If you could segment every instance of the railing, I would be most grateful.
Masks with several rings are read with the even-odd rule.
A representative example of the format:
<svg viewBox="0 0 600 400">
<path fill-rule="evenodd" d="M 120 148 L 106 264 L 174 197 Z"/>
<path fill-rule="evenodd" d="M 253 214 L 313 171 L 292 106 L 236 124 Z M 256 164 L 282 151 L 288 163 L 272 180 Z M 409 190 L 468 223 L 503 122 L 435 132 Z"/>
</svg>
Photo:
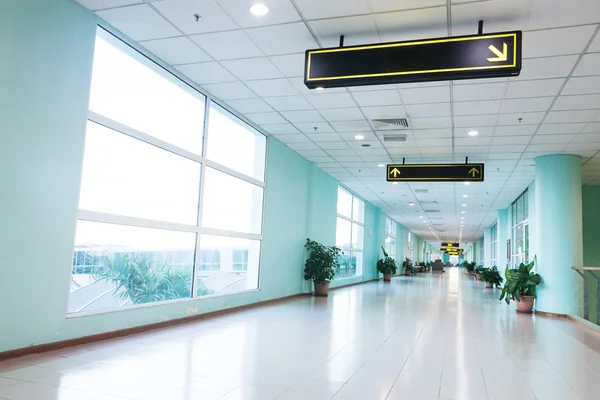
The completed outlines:
<svg viewBox="0 0 600 400">
<path fill-rule="evenodd" d="M 571 268 L 576 272 L 582 277 L 583 281 L 583 307 L 584 319 L 585 319 L 591 322 L 589 315 L 589 300 L 588 279 L 594 279 L 596 284 L 596 324 L 600 324 L 600 267 L 592 267 L 576 266 Z"/>
</svg>

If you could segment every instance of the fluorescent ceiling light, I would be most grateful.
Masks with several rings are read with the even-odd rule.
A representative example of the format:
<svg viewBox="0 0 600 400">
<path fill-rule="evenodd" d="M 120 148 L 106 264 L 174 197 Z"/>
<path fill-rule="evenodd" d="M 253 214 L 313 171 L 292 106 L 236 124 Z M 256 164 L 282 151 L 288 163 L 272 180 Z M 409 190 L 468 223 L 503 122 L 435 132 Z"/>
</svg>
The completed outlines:
<svg viewBox="0 0 600 400">
<path fill-rule="evenodd" d="M 364 136 L 362 135 L 356 135 L 354 138 L 357 140 L 363 140 L 364 138 Z"/>
<path fill-rule="evenodd" d="M 468 206 L 466 204 L 462 204 L 463 208 L 464 207 Z"/>
<path fill-rule="evenodd" d="M 468 135 L 471 136 L 476 136 L 480 133 L 479 132 L 475 130 L 472 130 L 468 132 Z"/>
<path fill-rule="evenodd" d="M 381 168 L 385 166 L 384 164 L 378 164 L 377 166 Z"/>
<path fill-rule="evenodd" d="M 468 196 L 469 195 L 465 194 L 461 197 L 466 198 L 468 198 Z"/>
<path fill-rule="evenodd" d="M 409 206 L 413 207 L 411 206 L 414 206 L 414 203 L 410 202 L 409 204 L 408 202 Z"/>
<path fill-rule="evenodd" d="M 251 13 L 256 16 L 262 16 L 266 15 L 269 11 L 269 9 L 266 5 L 258 3 L 259 4 L 254 4 L 250 9 Z"/>
</svg>

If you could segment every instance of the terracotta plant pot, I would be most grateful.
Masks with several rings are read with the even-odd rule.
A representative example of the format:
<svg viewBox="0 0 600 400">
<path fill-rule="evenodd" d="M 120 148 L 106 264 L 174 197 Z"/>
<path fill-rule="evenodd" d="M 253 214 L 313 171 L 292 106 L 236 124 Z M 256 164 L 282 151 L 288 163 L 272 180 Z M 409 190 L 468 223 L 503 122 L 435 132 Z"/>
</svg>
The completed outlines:
<svg viewBox="0 0 600 400">
<path fill-rule="evenodd" d="M 490 282 L 486 282 L 485 287 L 488 288 L 493 288 L 492 284 Z"/>
<path fill-rule="evenodd" d="M 534 296 L 521 296 L 519 301 L 515 301 L 516 303 L 516 311 L 520 313 L 524 313 L 531 314 L 533 311 L 534 302 L 535 298 Z"/>
<path fill-rule="evenodd" d="M 482 278 L 481 274 L 477 274 L 476 277 L 477 280 L 480 281 L 482 280 Z"/>
<path fill-rule="evenodd" d="M 469 271 L 469 275 L 472 275 L 470 276 L 474 275 L 474 271 Z"/>
<path fill-rule="evenodd" d="M 411 276 L 412 270 L 410 269 L 406 269 L 405 272 L 405 276 Z"/>
<path fill-rule="evenodd" d="M 391 280 L 392 275 L 391 273 L 389 274 L 385 274 L 384 277 L 384 281 L 386 282 L 390 282 Z"/>
<path fill-rule="evenodd" d="M 315 280 L 314 284 L 315 290 L 315 296 L 327 296 L 330 282 L 329 281 L 321 282 L 316 282 Z"/>
</svg>

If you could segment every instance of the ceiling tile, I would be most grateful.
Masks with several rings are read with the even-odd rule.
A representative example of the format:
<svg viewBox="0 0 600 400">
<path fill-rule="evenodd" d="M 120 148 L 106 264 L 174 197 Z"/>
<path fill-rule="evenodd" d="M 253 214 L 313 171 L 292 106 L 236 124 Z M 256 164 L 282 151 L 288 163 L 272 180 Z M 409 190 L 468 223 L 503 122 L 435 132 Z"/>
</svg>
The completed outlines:
<svg viewBox="0 0 600 400">
<path fill-rule="evenodd" d="M 279 113 L 275 112 L 266 112 L 264 113 L 253 113 L 245 114 L 245 116 L 253 122 L 260 125 L 265 124 L 282 124 L 287 122 Z"/>
<path fill-rule="evenodd" d="M 572 142 L 583 143 L 600 143 L 600 133 L 596 133 L 594 134 L 580 134 L 576 135 Z M 551 137 L 556 137 L 559 135 L 551 135 Z"/>
<path fill-rule="evenodd" d="M 557 100 L 553 107 L 553 110 L 584 110 L 593 109 L 600 110 L 600 94 L 592 94 L 590 95 L 560 96 Z"/>
<path fill-rule="evenodd" d="M 574 136 L 572 135 L 562 135 L 558 134 L 556 135 L 537 135 L 533 137 L 532 144 L 565 144 L 572 140 Z"/>
<path fill-rule="evenodd" d="M 222 31 L 238 29 L 237 24 L 227 16 L 225 12 L 212 0 L 172 0 L 168 1 L 153 1 L 152 5 L 177 27 L 186 34 L 193 34 Z M 193 16 L 198 13 L 201 17 L 197 22 Z"/>
<path fill-rule="evenodd" d="M 347 143 L 342 141 L 343 142 L 318 142 L 318 146 L 325 150 L 349 150 L 350 148 Z"/>
<path fill-rule="evenodd" d="M 260 57 L 264 55 L 258 48 L 248 37 L 242 30 L 237 30 L 233 31 L 221 32 L 189 36 L 196 43 L 211 56 L 217 60 L 225 60 L 255 57 Z"/>
<path fill-rule="evenodd" d="M 513 30 L 522 30 L 525 26 L 532 0 L 494 0 L 492 1 L 470 2 L 463 4 L 454 4 L 451 9 L 452 15 L 452 31 L 453 35 L 460 35 L 473 34 L 477 32 L 477 21 L 481 20 L 485 20 L 484 33 L 493 32 L 501 32 Z"/>
<path fill-rule="evenodd" d="M 449 117 L 435 117 L 433 118 L 411 118 L 411 122 L 413 129 L 417 130 L 420 129 L 427 129 L 450 128 L 452 125 L 452 119 Z"/>
<path fill-rule="evenodd" d="M 558 152 L 562 151 L 565 146 L 565 143 L 547 143 L 545 144 L 532 144 L 528 146 L 527 151 L 530 152 Z"/>
<path fill-rule="evenodd" d="M 269 25 L 273 25 L 298 21 L 302 20 L 290 0 L 261 0 L 260 3 L 265 5 L 269 8 L 269 12 L 265 15 L 258 18 L 249 11 L 252 5 L 256 4 L 256 0 L 217 0 L 217 2 L 226 13 L 241 27 L 246 28 Z"/>
<path fill-rule="evenodd" d="M 531 141 L 532 137 L 531 135 L 526 135 L 528 136 L 511 136 L 508 140 L 507 137 L 497 136 L 499 137 L 494 137 L 491 144 L 496 146 L 500 145 L 513 144 L 523 145 L 527 144 Z"/>
<path fill-rule="evenodd" d="M 266 80 L 257 80 L 249 81 L 245 82 L 247 86 L 251 89 L 257 94 L 262 97 L 288 96 L 297 95 L 298 93 L 296 89 L 295 89 L 287 79 L 270 79 Z"/>
<path fill-rule="evenodd" d="M 372 132 L 362 131 L 353 132 L 349 131 L 351 132 L 343 132 L 339 134 L 342 139 L 347 142 L 357 142 L 361 143 L 365 141 L 374 141 L 378 140 L 377 136 Z M 355 138 L 356 135 L 361 135 L 364 139 L 358 142 Z"/>
<path fill-rule="evenodd" d="M 258 47 L 267 55 L 274 55 L 298 53 L 314 48 L 318 47 L 309 31 L 303 23 L 287 24 L 256 28 L 247 29 L 246 32 Z"/>
<path fill-rule="evenodd" d="M 368 153 L 382 155 L 386 155 L 387 153 L 386 151 L 378 140 L 361 140 L 359 141 L 353 140 L 348 142 L 349 146 L 353 149 L 359 154 L 364 154 Z M 369 147 L 365 148 L 364 145 L 369 145 Z"/>
<path fill-rule="evenodd" d="M 228 71 L 216 62 L 208 62 L 206 63 L 199 63 L 182 65 L 175 67 L 181 72 L 192 80 L 199 84 L 205 84 L 229 82 L 236 81 L 236 78 Z"/>
<path fill-rule="evenodd" d="M 307 122 L 303 123 L 293 123 L 301 132 L 306 133 L 316 133 L 314 132 L 324 133 L 335 132 L 335 131 L 328 122 Z M 295 118 L 298 116 L 294 114 Z M 323 121 L 322 117 L 320 121 Z M 317 117 L 312 116 L 316 119 Z"/>
<path fill-rule="evenodd" d="M 589 77 L 576 77 L 570 78 L 561 94 L 564 95 L 587 94 L 591 94 L 600 93 L 600 76 L 591 76 Z"/>
<path fill-rule="evenodd" d="M 370 131 L 371 127 L 366 120 L 362 120 L 352 121 L 348 121 L 332 122 L 331 124 L 334 129 L 338 132 L 366 131 Z"/>
<path fill-rule="evenodd" d="M 299 134 L 291 134 L 289 135 L 281 135 L 276 138 L 286 144 L 291 143 L 312 143 L 305 135 Z"/>
<path fill-rule="evenodd" d="M 396 105 L 401 104 L 400 94 L 399 96 L 398 90 L 376 90 L 372 91 L 353 92 L 353 96 L 356 101 L 359 105 L 364 107 L 373 106 L 381 106 Z"/>
<path fill-rule="evenodd" d="M 331 149 L 333 150 L 327 150 L 326 152 L 331 156 L 332 156 L 336 158 L 340 156 L 350 156 L 357 157 L 357 156 L 354 150 L 350 149 L 344 150 L 337 150 Z"/>
<path fill-rule="evenodd" d="M 545 114 L 544 112 L 533 112 L 529 113 L 514 113 L 500 114 L 498 120 L 498 125 L 518 125 L 519 123 L 531 125 L 537 124 L 541 123 L 542 119 L 544 118 Z"/>
<path fill-rule="evenodd" d="M 443 139 L 437 138 L 439 139 L 418 139 L 415 141 L 421 150 L 423 146 L 424 147 L 428 147 L 445 146 L 452 148 L 452 140 L 450 139 Z"/>
<path fill-rule="evenodd" d="M 290 77 L 303 77 L 304 73 L 304 69 L 305 57 L 304 53 L 300 53 L 296 54 L 290 54 L 286 55 L 274 56 L 270 57 L 271 60 L 275 65 L 285 76 Z"/>
<path fill-rule="evenodd" d="M 329 160 L 333 161 L 333 158 L 330 157 L 323 151 L 319 149 L 317 150 L 312 149 L 314 150 L 299 150 L 298 153 L 310 161 L 316 162 L 319 161 L 325 160 Z"/>
<path fill-rule="evenodd" d="M 311 0 L 295 0 L 295 2 L 306 19 L 310 20 L 315 19 L 322 19 L 334 17 L 342 17 L 354 15 L 369 14 L 371 11 L 368 4 L 368 0 L 355 0 L 333 1 Z"/>
<path fill-rule="evenodd" d="M 146 41 L 141 43 L 144 47 L 167 63 L 172 65 L 196 63 L 210 61 L 212 61 L 211 57 L 186 37 L 176 37 L 178 38 L 158 39 L 159 40 Z"/>
<path fill-rule="evenodd" d="M 310 27 L 318 38 L 323 47 L 339 47 L 340 35 L 344 35 L 344 46 L 379 43 L 380 41 L 379 35 L 372 15 L 363 15 L 361 16 L 318 20 L 309 22 Z"/>
<path fill-rule="evenodd" d="M 283 124 L 264 124 L 260 126 L 267 132 L 274 135 L 280 135 L 295 134 L 300 133 L 298 129 L 289 123 Z"/>
<path fill-rule="evenodd" d="M 139 41 L 164 38 L 168 37 L 179 36 L 180 32 L 172 25 L 149 6 L 145 4 L 131 6 L 111 9 L 97 12 L 99 16 L 118 29 L 133 40 Z"/>
<path fill-rule="evenodd" d="M 555 97 L 540 97 L 538 98 L 508 99 L 504 100 L 500 109 L 500 113 L 508 113 L 531 112 L 536 112 L 547 111 L 552 103 Z"/>
<path fill-rule="evenodd" d="M 522 62 L 522 68 L 520 76 L 511 78 L 509 80 L 514 81 L 536 79 L 561 78 L 567 77 L 571 72 L 579 56 L 575 55 L 570 55 L 566 56 L 550 57 L 544 58 L 524 59 Z"/>
<path fill-rule="evenodd" d="M 112 8 L 121 7 L 129 5 L 140 4 L 142 0 L 75 0 L 79 3 L 85 7 L 93 11 L 104 9 Z"/>
<path fill-rule="evenodd" d="M 374 85 L 358 86 L 354 86 L 347 88 L 352 92 L 376 91 L 391 90 L 397 90 L 400 85 L 392 84 L 386 84 L 384 85 Z"/>
<path fill-rule="evenodd" d="M 254 80 L 284 77 L 280 72 L 267 57 L 262 57 L 260 58 L 251 58 L 236 60 L 221 61 L 221 65 L 223 66 L 241 80 Z"/>
<path fill-rule="evenodd" d="M 551 135 L 574 134 L 579 133 L 583 130 L 586 125 L 585 123 L 555 123 L 557 124 L 543 123 L 537 133 L 539 135 Z"/>
<path fill-rule="evenodd" d="M 521 98 L 534 97 L 553 96 L 557 95 L 565 80 L 563 77 L 558 79 L 551 79 L 531 80 L 525 81 L 509 82 L 507 92 L 505 98 Z"/>
<path fill-rule="evenodd" d="M 529 19 L 527 25 L 528 30 L 549 28 L 567 26 L 582 25 L 599 22 L 597 16 L 600 15 L 600 3 L 596 0 L 573 0 L 567 2 L 563 0 L 535 0 L 529 14 Z"/>
<path fill-rule="evenodd" d="M 472 115 L 497 114 L 499 110 L 501 102 L 500 100 L 489 100 L 485 101 L 465 102 L 455 102 L 453 111 L 455 116 Z"/>
<path fill-rule="evenodd" d="M 404 104 L 420 104 L 442 102 L 450 102 L 450 92 L 449 87 L 442 86 L 440 87 L 432 87 L 416 89 L 401 89 L 400 92 Z"/>
<path fill-rule="evenodd" d="M 404 107 L 407 113 L 410 118 L 417 117 L 442 117 L 451 115 L 450 103 L 434 103 L 430 104 L 421 104 L 407 105 Z"/>
<path fill-rule="evenodd" d="M 364 118 L 359 108 L 354 107 L 352 108 L 332 109 L 320 110 L 321 115 L 330 122 L 339 121 L 351 121 L 358 120 Z"/>
<path fill-rule="evenodd" d="M 588 49 L 588 52 L 600 52 L 600 33 L 597 33 L 592 43 Z"/>
<path fill-rule="evenodd" d="M 377 107 L 362 107 L 366 117 L 370 119 L 388 119 L 405 118 L 406 114 L 403 106 L 381 106 Z"/>
<path fill-rule="evenodd" d="M 342 142 L 342 138 L 336 133 L 312 133 L 308 134 L 307 132 L 306 136 L 313 141 L 318 143 L 323 142 Z"/>
<path fill-rule="evenodd" d="M 595 26 L 591 25 L 583 26 L 555 29 L 525 32 L 523 34 L 523 58 L 529 58 L 575 54 L 579 55 L 584 50 L 595 31 Z"/>
<path fill-rule="evenodd" d="M 435 7 L 431 8 L 378 14 L 374 16 L 376 25 L 383 42 L 389 42 L 410 40 L 426 38 L 444 37 L 448 36 L 446 7 Z M 397 28 L 402 26 L 402 30 Z"/>
<path fill-rule="evenodd" d="M 454 123 L 455 127 L 460 128 L 472 128 L 477 129 L 481 127 L 487 127 L 496 125 L 496 121 L 498 117 L 496 114 L 491 115 L 485 115 L 463 116 L 454 116 Z"/>
<path fill-rule="evenodd" d="M 402 10 L 406 10 L 439 6 L 446 6 L 446 0 L 404 0 L 400 1 L 396 0 L 370 0 L 371 9 L 374 13 L 378 13 Z"/>
<path fill-rule="evenodd" d="M 268 103 L 275 109 L 279 111 L 288 111 L 309 110 L 313 109 L 312 105 L 302 96 L 287 96 L 283 97 L 279 97 L 263 98 Z"/>
<path fill-rule="evenodd" d="M 321 91 L 317 94 L 306 96 L 306 98 L 315 108 L 320 109 L 341 108 L 345 108 L 356 107 L 356 104 L 352 98 L 348 93 L 325 93 Z"/>
<path fill-rule="evenodd" d="M 217 84 L 203 85 L 203 88 L 216 97 L 222 100 L 232 100 L 241 99 L 256 98 L 256 95 L 249 89 L 245 85 L 240 82 L 232 82 L 228 83 L 223 83 Z"/>
<path fill-rule="evenodd" d="M 241 113 L 250 113 L 265 112 L 274 111 L 271 107 L 261 99 L 257 99 L 253 98 L 254 99 L 231 100 L 226 103 L 236 110 Z"/>
<path fill-rule="evenodd" d="M 575 123 L 582 122 L 580 123 L 590 122 L 596 114 L 598 110 L 573 110 L 569 111 L 550 111 L 544 123 Z"/>
<path fill-rule="evenodd" d="M 581 132 L 588 133 L 600 133 L 600 123 L 590 123 Z"/>
<path fill-rule="evenodd" d="M 596 75 L 600 75 L 600 53 L 593 53 L 584 55 L 580 62 L 574 71 L 573 76 L 581 76 Z"/>
<path fill-rule="evenodd" d="M 299 123 L 316 122 L 325 122 L 321 116 L 317 111 L 313 110 L 307 110 L 305 111 L 285 111 L 281 113 L 287 120 L 295 124 Z"/>
<path fill-rule="evenodd" d="M 304 83 L 304 77 L 296 77 L 294 78 L 289 78 L 289 81 L 298 92 L 305 95 L 325 94 L 336 93 L 347 93 L 346 88 L 329 88 L 321 90 L 308 89 Z"/>
<path fill-rule="evenodd" d="M 413 130 L 413 136 L 418 139 L 419 138 L 448 138 L 452 136 L 452 129 L 425 129 L 421 130 Z"/>
<path fill-rule="evenodd" d="M 452 92 L 454 101 L 466 101 L 487 100 L 502 99 L 506 88 L 506 83 L 490 83 L 486 84 L 476 84 L 454 85 Z"/>
<path fill-rule="evenodd" d="M 454 144 L 458 146 L 484 146 L 492 144 L 493 137 L 482 137 L 479 136 L 475 137 L 470 137 L 454 138 Z M 506 141 L 506 138 L 502 139 Z"/>
<path fill-rule="evenodd" d="M 289 147 L 294 150 L 298 151 L 307 150 L 315 150 L 313 151 L 321 150 L 313 142 L 305 143 L 297 143 L 293 142 L 295 143 L 287 143 L 288 147 Z M 289 136 L 283 136 L 280 138 L 286 138 Z M 326 155 L 323 151 L 322 155 Z"/>
</svg>

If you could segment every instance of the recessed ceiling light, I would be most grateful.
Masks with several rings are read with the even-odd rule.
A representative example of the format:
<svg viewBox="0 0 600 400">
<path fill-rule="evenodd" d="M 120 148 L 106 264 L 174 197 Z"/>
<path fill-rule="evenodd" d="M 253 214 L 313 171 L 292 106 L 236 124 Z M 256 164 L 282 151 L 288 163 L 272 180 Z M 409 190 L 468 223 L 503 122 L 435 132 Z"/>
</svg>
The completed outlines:
<svg viewBox="0 0 600 400">
<path fill-rule="evenodd" d="M 410 202 L 409 204 L 408 202 L 409 206 L 413 207 L 411 206 L 414 206 L 414 203 Z"/>
<path fill-rule="evenodd" d="M 471 136 L 476 136 L 480 133 L 479 132 L 475 130 L 472 130 L 468 132 L 468 135 Z"/>
<path fill-rule="evenodd" d="M 460 213 L 464 214 L 467 212 L 463 211 Z"/>
<path fill-rule="evenodd" d="M 380 168 L 384 167 L 386 165 L 382 164 L 378 164 L 377 166 Z"/>
<path fill-rule="evenodd" d="M 466 204 L 462 204 L 463 207 L 466 207 L 468 205 Z"/>
<path fill-rule="evenodd" d="M 469 195 L 465 194 L 461 197 L 466 198 L 468 198 L 468 196 Z"/>
<path fill-rule="evenodd" d="M 423 217 L 424 216 L 420 216 L 418 217 L 422 219 Z"/>
<path fill-rule="evenodd" d="M 461 219 L 464 219 L 464 217 L 461 217 Z"/>
<path fill-rule="evenodd" d="M 363 140 L 364 138 L 364 136 L 362 135 L 356 135 L 354 138 L 357 140 Z"/>
<path fill-rule="evenodd" d="M 324 90 L 324 88 L 322 87 L 316 87 L 315 90 L 320 91 Z"/>
<path fill-rule="evenodd" d="M 263 4 L 258 3 L 253 5 L 250 9 L 251 13 L 256 16 L 262 16 L 266 15 L 269 11 L 269 9 L 267 6 Z"/>
<path fill-rule="evenodd" d="M 467 181 L 468 182 L 464 182 L 464 185 L 469 186 L 471 183 Z"/>
<path fill-rule="evenodd" d="M 392 182 L 393 185 L 397 185 L 399 183 L 397 182 Z"/>
</svg>

